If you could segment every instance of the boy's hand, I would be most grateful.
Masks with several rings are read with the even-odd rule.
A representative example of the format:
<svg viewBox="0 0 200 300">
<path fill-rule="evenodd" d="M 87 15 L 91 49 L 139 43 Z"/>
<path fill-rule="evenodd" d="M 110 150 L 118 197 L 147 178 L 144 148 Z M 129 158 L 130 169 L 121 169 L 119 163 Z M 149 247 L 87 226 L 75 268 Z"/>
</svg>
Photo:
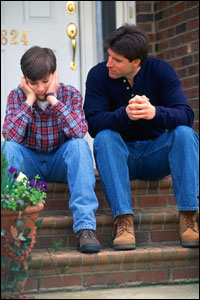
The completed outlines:
<svg viewBox="0 0 200 300">
<path fill-rule="evenodd" d="M 126 111 L 129 118 L 132 120 L 146 119 L 147 120 L 153 119 L 155 117 L 156 111 L 155 107 L 150 103 L 149 99 L 145 96 L 140 96 L 136 95 L 135 97 L 130 100 L 128 106 L 126 107 Z"/>
<path fill-rule="evenodd" d="M 26 103 L 27 103 L 32 106 L 36 99 L 36 94 L 28 85 L 24 76 L 23 78 L 22 76 L 21 80 L 20 87 L 26 95 L 27 96 Z"/>
<path fill-rule="evenodd" d="M 56 92 L 59 86 L 59 81 L 57 69 L 56 70 L 53 74 L 52 80 L 46 92 L 46 94 L 50 92 L 54 92 L 52 93 Z"/>
</svg>

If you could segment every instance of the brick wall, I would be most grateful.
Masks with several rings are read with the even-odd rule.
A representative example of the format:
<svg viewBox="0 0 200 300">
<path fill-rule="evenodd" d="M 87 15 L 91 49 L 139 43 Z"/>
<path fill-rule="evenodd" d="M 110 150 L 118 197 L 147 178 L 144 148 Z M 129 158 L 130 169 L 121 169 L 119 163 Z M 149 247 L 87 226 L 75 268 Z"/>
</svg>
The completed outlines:
<svg viewBox="0 0 200 300">
<path fill-rule="evenodd" d="M 151 43 L 149 55 L 162 59 L 170 63 L 176 71 L 181 81 L 182 87 L 195 113 L 195 121 L 193 127 L 195 131 L 199 132 L 199 46 L 199 1 L 136 1 L 136 23 L 147 32 L 150 38 Z"/>
</svg>

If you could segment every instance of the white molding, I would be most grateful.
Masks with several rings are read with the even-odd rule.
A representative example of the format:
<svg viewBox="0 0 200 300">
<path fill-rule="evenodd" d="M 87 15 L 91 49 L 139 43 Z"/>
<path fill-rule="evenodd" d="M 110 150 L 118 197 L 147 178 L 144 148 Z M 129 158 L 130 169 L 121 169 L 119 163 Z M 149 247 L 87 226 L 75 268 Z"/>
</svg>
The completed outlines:
<svg viewBox="0 0 200 300">
<path fill-rule="evenodd" d="M 85 93 L 85 83 L 87 76 L 89 70 L 97 63 L 96 52 L 96 1 L 79 1 L 79 17 L 80 39 L 80 55 L 81 67 L 80 71 L 81 81 L 81 92 L 84 99 Z"/>
<path fill-rule="evenodd" d="M 121 26 L 125 23 L 134 24 L 136 24 L 136 8 L 135 10 L 136 1 L 116 1 L 116 28 L 120 27 Z"/>
</svg>

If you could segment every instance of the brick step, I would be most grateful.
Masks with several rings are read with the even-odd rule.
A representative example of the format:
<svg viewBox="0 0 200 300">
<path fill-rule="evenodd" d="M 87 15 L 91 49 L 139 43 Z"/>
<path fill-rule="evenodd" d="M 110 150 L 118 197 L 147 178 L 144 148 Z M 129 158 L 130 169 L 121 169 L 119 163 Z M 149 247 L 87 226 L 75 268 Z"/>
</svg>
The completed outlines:
<svg viewBox="0 0 200 300">
<path fill-rule="evenodd" d="M 160 283 L 191 282 L 197 282 L 199 278 L 198 275 L 198 260 L 199 248 L 183 248 L 178 245 L 170 246 L 162 246 L 160 245 L 147 247 L 139 247 L 135 250 L 123 251 L 116 251 L 110 248 L 104 249 L 96 254 L 83 254 L 75 250 L 63 249 L 56 252 L 52 250 L 33 250 L 31 264 L 29 268 L 29 277 L 25 286 L 26 291 L 42 291 L 66 289 L 76 289 L 92 287 L 106 287 Z"/>
<path fill-rule="evenodd" d="M 154 181 L 144 180 L 131 180 L 131 194 L 132 206 L 134 209 L 138 209 L 150 207 L 155 208 L 175 208 L 177 205 L 174 197 L 172 185 L 171 180 L 171 176 L 168 176 L 163 179 Z M 43 213 L 46 215 L 49 214 L 62 214 L 66 215 L 69 209 L 69 204 L 70 194 L 68 186 L 66 183 L 48 183 L 47 197 Z M 99 202 L 99 207 L 96 213 L 106 213 L 111 211 L 102 189 L 99 177 L 96 174 L 96 181 L 95 192 Z"/>
<path fill-rule="evenodd" d="M 176 241 L 179 241 L 179 217 L 177 209 L 172 210 L 168 208 L 164 208 L 161 210 L 157 208 L 146 208 L 135 211 L 134 220 L 135 233 L 137 245 L 152 245 L 159 242 L 166 244 L 172 244 Z M 66 215 L 44 216 L 39 217 L 43 219 L 42 227 L 37 232 L 37 238 L 35 248 L 40 249 L 48 247 L 51 247 L 54 241 L 58 242 L 62 239 L 62 246 L 76 248 L 77 244 L 77 240 L 73 231 L 72 224 L 73 226 L 73 218 L 71 215 L 65 216 Z M 105 247 L 112 246 L 112 241 L 113 219 L 112 215 L 107 214 L 101 215 L 96 214 L 97 226 L 97 230 L 98 238 L 102 246 Z"/>
</svg>

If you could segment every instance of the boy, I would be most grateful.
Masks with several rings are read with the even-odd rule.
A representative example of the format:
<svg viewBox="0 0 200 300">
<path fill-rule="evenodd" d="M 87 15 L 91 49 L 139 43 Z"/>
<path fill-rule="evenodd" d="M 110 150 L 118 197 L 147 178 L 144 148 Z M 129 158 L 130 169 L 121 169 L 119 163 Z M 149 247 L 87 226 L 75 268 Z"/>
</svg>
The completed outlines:
<svg viewBox="0 0 200 300">
<path fill-rule="evenodd" d="M 73 229 L 79 241 L 78 246 L 81 252 L 88 253 L 99 252 L 100 245 L 96 237 L 96 220 L 94 214 L 98 207 L 98 201 L 94 192 L 95 180 L 91 153 L 87 142 L 83 139 L 88 129 L 87 121 L 84 118 L 82 107 L 82 97 L 78 90 L 71 86 L 58 82 L 58 73 L 56 69 L 56 57 L 51 49 L 34 46 L 29 49 L 21 58 L 21 67 L 24 77 L 21 78 L 20 86 L 10 92 L 8 98 L 5 121 L 3 127 L 3 137 L 8 133 L 8 138 L 4 151 L 10 168 L 13 156 L 14 158 L 13 166 L 19 169 L 23 161 L 23 167 L 22 172 L 32 179 L 38 174 L 42 180 L 50 182 L 68 182 L 71 198 L 70 197 L 69 207 L 73 215 L 74 224 Z"/>
</svg>

